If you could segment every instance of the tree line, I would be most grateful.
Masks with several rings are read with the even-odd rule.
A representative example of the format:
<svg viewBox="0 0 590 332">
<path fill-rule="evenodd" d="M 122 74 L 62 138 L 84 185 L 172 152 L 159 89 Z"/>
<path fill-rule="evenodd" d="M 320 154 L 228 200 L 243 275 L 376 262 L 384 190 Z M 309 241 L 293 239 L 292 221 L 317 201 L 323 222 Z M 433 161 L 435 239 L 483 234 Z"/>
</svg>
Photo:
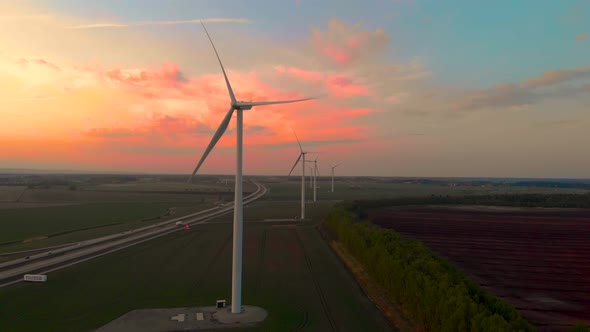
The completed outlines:
<svg viewBox="0 0 590 332">
<path fill-rule="evenodd" d="M 334 207 L 329 213 L 324 222 L 325 229 L 333 236 L 359 261 L 370 276 L 388 292 L 389 299 L 406 309 L 412 319 L 428 331 L 537 331 L 532 325 L 521 317 L 515 308 L 483 290 L 465 274 L 444 259 L 434 254 L 424 245 L 417 241 L 402 237 L 392 229 L 384 229 L 363 220 L 367 206 L 372 205 L 367 201 L 362 202 L 344 202 Z M 580 324 L 575 331 L 590 331 Z"/>
<path fill-rule="evenodd" d="M 419 197 L 408 197 L 373 200 L 363 200 L 355 201 L 353 208 L 360 212 L 371 208 L 390 206 L 421 205 L 476 205 L 499 206 L 528 207 L 563 208 L 590 208 L 590 193 L 586 194 L 530 194 L 498 194 L 476 195 L 434 195 Z"/>
</svg>

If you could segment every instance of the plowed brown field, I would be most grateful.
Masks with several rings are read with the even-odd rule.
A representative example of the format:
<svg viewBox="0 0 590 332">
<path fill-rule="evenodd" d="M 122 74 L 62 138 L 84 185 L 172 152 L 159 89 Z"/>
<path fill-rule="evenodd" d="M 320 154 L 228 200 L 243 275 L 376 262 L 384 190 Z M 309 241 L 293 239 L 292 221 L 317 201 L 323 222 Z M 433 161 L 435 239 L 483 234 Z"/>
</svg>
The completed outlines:
<svg viewBox="0 0 590 332">
<path fill-rule="evenodd" d="M 523 316 L 542 331 L 564 331 L 580 320 L 590 325 L 590 210 L 526 208 L 528 209 L 471 207 L 396 207 L 375 210 L 370 213 L 371 220 L 378 225 L 393 229 L 402 234 L 417 239 L 464 271 L 482 287 L 516 307 Z"/>
</svg>

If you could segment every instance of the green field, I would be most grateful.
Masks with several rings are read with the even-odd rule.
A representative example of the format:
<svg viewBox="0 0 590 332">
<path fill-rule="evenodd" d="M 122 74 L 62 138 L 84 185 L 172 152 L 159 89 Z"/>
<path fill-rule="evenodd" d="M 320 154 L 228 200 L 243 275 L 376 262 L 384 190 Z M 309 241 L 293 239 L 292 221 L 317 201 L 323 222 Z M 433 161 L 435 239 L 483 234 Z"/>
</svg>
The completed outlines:
<svg viewBox="0 0 590 332">
<path fill-rule="evenodd" d="M 161 202 L 149 203 L 101 203 L 22 209 L 0 209 L 0 253 L 32 249 L 74 242 L 119 232 L 163 221 L 177 216 L 204 209 L 213 205 L 206 203 L 184 203 L 174 204 Z M 170 207 L 176 207 L 176 214 L 164 216 Z M 1 260 L 11 259 L 14 257 L 6 257 Z"/>
<path fill-rule="evenodd" d="M 335 181 L 334 189 L 334 193 L 330 192 L 331 188 L 331 180 L 322 178 L 317 180 L 317 185 L 316 196 L 319 201 L 328 200 L 345 200 L 391 198 L 419 196 L 442 195 L 463 195 L 486 194 L 523 193 L 586 193 L 588 190 L 577 189 L 535 187 L 512 187 L 508 186 L 500 187 L 483 187 L 475 186 L 453 187 L 438 185 L 409 184 L 399 183 L 381 183 L 367 180 L 345 181 Z M 282 181 L 273 183 L 269 183 L 270 191 L 266 199 L 277 200 L 285 200 L 300 199 L 301 186 L 300 177 L 292 177 L 291 181 Z M 313 200 L 313 189 L 309 188 L 309 183 L 306 177 L 306 200 Z M 262 183 L 265 183 L 264 179 L 260 179 Z"/>
<path fill-rule="evenodd" d="M 115 192 L 101 191 L 79 190 L 73 191 L 66 188 L 52 188 L 50 189 L 28 189 L 21 198 L 20 202 L 25 203 L 66 203 L 77 204 L 88 203 L 127 202 L 179 202 L 193 202 L 198 201 L 202 198 L 216 197 L 213 195 L 205 195 L 177 193 L 172 192 L 168 193 L 150 193 L 128 192 L 122 190 Z"/>
<path fill-rule="evenodd" d="M 84 187 L 84 190 L 111 191 L 167 191 L 171 192 L 180 191 L 234 191 L 233 181 L 226 186 L 223 184 L 198 184 L 176 183 L 162 183 L 156 182 L 154 183 L 147 183 L 103 184 Z M 252 188 L 244 188 L 247 190 Z"/>
<path fill-rule="evenodd" d="M 206 224 L 126 249 L 119 252 L 50 274 L 47 284 L 24 284 L 0 290 L 0 325 L 3 331 L 87 331 L 98 327 L 133 309 L 146 308 L 213 305 L 217 299 L 231 300 L 231 216 L 226 216 Z M 260 306 L 268 310 L 269 316 L 262 326 L 240 331 L 288 331 L 303 325 L 302 331 L 331 331 L 333 323 L 339 331 L 387 331 L 391 329 L 372 303 L 362 292 L 339 260 L 325 243 L 310 221 L 301 226 L 285 227 L 279 223 L 247 222 L 244 227 L 243 303 Z M 296 210 L 298 205 L 293 203 L 290 209 L 283 205 L 275 206 L 263 201 L 265 212 L 250 213 L 259 210 L 255 202 L 246 209 L 246 221 L 260 217 L 277 217 L 276 211 Z M 320 220 L 329 208 L 328 204 L 319 204 L 309 212 L 315 221 Z"/>
<path fill-rule="evenodd" d="M 26 188 L 25 186 L 0 186 L 0 202 L 9 202 L 17 200 Z"/>
<path fill-rule="evenodd" d="M 100 185 L 109 188 L 127 188 L 127 190 L 115 189 L 111 192 L 89 189 L 100 186 L 79 185 L 72 191 L 69 186 L 55 185 L 45 188 L 36 188 L 28 189 L 24 186 L 0 186 L 0 253 L 28 250 L 64 244 L 120 232 L 191 213 L 211 207 L 220 200 L 230 200 L 232 196 L 220 196 L 214 193 L 221 191 L 227 192 L 228 188 L 223 184 L 205 182 L 199 184 L 196 178 L 197 184 L 175 183 L 121 183 Z M 212 193 L 210 194 L 186 193 L 182 191 L 188 188 Z M 175 215 L 164 216 L 170 207 L 176 207 Z M 13 259 L 19 256 L 1 256 L 0 261 Z"/>
</svg>

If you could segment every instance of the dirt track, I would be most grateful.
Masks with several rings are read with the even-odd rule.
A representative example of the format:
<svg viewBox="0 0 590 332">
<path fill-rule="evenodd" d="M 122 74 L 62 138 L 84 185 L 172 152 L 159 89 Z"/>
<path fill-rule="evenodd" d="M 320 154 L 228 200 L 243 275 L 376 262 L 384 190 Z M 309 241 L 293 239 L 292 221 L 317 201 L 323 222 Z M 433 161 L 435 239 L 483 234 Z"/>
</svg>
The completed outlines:
<svg viewBox="0 0 590 332">
<path fill-rule="evenodd" d="M 527 320 L 536 325 L 540 331 L 563 331 L 579 320 L 590 325 L 590 210 L 521 209 L 517 210 L 467 209 L 432 207 L 411 207 L 407 208 L 390 208 L 373 211 L 370 216 L 374 223 L 384 227 L 392 228 L 402 234 L 413 237 L 421 241 L 434 251 L 447 258 L 471 276 L 479 285 L 515 306 Z"/>
</svg>

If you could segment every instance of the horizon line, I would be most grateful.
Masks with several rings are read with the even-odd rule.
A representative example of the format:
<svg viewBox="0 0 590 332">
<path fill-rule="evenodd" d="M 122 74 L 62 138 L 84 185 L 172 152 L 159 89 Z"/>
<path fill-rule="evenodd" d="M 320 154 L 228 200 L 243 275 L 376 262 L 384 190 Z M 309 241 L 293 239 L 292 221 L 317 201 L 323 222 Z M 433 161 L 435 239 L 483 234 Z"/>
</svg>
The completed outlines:
<svg viewBox="0 0 590 332">
<path fill-rule="evenodd" d="M 59 174 L 64 175 L 94 174 L 99 175 L 103 174 L 116 175 L 136 175 L 167 176 L 171 175 L 182 176 L 189 176 L 191 172 L 183 173 L 152 172 L 130 171 L 87 170 L 79 169 L 45 169 L 25 168 L 21 169 L 15 168 L 0 168 L 0 175 L 6 174 L 17 175 L 55 175 Z M 334 177 L 362 177 L 385 178 L 418 179 L 522 179 L 555 180 L 583 180 L 590 181 L 590 177 L 530 177 L 508 176 L 424 176 L 392 175 L 338 175 Z M 285 174 L 243 174 L 246 176 L 288 177 L 297 177 L 302 174 L 298 174 L 289 176 Z M 235 174 L 200 174 L 200 176 L 235 176 Z M 329 174 L 323 177 L 330 177 Z"/>
</svg>

